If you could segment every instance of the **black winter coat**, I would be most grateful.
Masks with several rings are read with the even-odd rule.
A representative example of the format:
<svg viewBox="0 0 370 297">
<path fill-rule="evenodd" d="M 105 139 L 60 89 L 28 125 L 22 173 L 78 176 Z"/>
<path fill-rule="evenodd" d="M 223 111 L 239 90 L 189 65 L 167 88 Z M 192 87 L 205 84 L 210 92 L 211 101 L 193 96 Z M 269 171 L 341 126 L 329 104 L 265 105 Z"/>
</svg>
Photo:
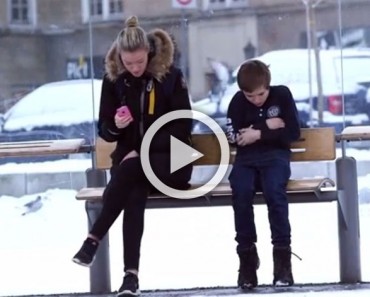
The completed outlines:
<svg viewBox="0 0 370 297">
<path fill-rule="evenodd" d="M 149 73 L 145 73 L 142 77 L 138 78 L 133 77 L 129 72 L 124 72 L 113 82 L 106 75 L 103 80 L 98 126 L 98 135 L 108 142 L 117 142 L 117 146 L 111 157 L 113 165 L 118 165 L 126 154 L 133 150 L 140 151 L 143 136 L 149 127 L 159 118 L 163 115 L 171 111 L 185 109 L 190 111 L 191 107 L 187 88 L 182 74 L 180 70 L 172 66 L 161 82 L 156 79 Z M 190 144 L 192 121 L 191 119 L 179 119 L 170 122 L 161 128 L 155 135 L 152 140 L 150 147 L 150 157 L 152 169 L 158 177 L 167 185 L 179 189 L 184 189 L 189 187 L 188 182 L 191 176 L 192 166 L 186 166 L 172 174 L 169 173 L 170 165 L 170 136 L 173 136 L 185 143 Z M 119 130 L 114 123 L 114 118 L 117 108 L 123 105 L 128 105 L 134 120 L 128 127 Z M 150 94 L 154 87 L 154 99 Z M 144 93 L 143 100 L 141 98 L 142 91 Z M 167 89 L 172 87 L 172 91 Z"/>
</svg>

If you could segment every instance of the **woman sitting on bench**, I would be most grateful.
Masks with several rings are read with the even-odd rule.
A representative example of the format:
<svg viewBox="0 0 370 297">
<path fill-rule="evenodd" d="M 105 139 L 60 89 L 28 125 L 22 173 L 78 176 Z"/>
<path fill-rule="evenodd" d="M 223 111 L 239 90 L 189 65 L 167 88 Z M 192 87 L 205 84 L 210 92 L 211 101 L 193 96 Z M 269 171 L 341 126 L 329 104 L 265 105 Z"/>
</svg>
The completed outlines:
<svg viewBox="0 0 370 297">
<path fill-rule="evenodd" d="M 139 296 L 138 274 L 141 242 L 144 226 L 144 215 L 145 207 L 151 186 L 144 173 L 141 163 L 139 153 L 143 137 L 148 128 L 160 117 L 168 112 L 176 110 L 190 110 L 191 107 L 186 83 L 181 71 L 173 66 L 174 44 L 169 34 L 162 30 L 157 29 L 147 34 L 138 24 L 137 17 L 131 17 L 126 22 L 126 26 L 118 35 L 106 56 L 105 62 L 106 74 L 103 80 L 98 127 L 99 136 L 109 142 L 117 142 L 116 148 L 112 155 L 111 178 L 103 194 L 103 206 L 102 211 L 89 233 L 81 248 L 73 258 L 73 262 L 86 266 L 92 265 L 98 245 L 120 213 L 124 210 L 123 226 L 124 262 L 124 274 L 123 283 L 118 292 L 118 296 Z M 191 176 L 192 166 L 185 166 L 171 175 L 170 170 L 170 140 L 171 134 L 184 143 L 190 144 L 190 139 L 192 123 L 192 119 L 178 119 L 165 125 L 156 133 L 151 142 L 150 149 L 150 157 L 151 167 L 159 179 L 167 185 L 179 189 L 186 189 L 190 186 L 188 182 Z"/>
</svg>

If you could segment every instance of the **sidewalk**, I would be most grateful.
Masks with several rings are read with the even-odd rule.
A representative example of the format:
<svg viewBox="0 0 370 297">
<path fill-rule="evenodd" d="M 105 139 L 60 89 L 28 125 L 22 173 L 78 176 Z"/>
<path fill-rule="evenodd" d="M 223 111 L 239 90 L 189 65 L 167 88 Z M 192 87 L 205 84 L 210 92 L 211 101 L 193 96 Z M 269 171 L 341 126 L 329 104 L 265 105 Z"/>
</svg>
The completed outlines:
<svg viewBox="0 0 370 297">
<path fill-rule="evenodd" d="M 143 291 L 140 297 L 209 297 L 224 296 L 243 297 L 258 296 L 262 295 L 265 297 L 317 297 L 338 297 L 366 297 L 370 296 L 370 283 L 361 283 L 363 284 L 349 285 L 333 284 L 311 285 L 296 285 L 292 287 L 284 288 L 275 288 L 268 286 L 262 286 L 252 291 L 249 291 L 245 293 L 241 292 L 235 288 L 204 288 L 184 290 Z M 98 295 L 91 295 L 87 293 L 85 294 L 74 294 L 52 295 L 43 295 L 43 297 L 93 297 L 116 297 L 115 293 Z M 36 297 L 41 295 L 32 295 Z"/>
</svg>

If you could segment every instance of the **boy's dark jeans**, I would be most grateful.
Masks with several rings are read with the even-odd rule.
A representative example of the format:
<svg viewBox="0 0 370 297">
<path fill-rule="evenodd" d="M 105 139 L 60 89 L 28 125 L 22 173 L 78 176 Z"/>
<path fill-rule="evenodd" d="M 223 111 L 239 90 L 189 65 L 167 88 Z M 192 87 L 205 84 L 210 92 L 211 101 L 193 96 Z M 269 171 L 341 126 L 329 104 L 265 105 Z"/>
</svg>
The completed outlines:
<svg viewBox="0 0 370 297">
<path fill-rule="evenodd" d="M 236 159 L 231 173 L 229 178 L 232 191 L 232 199 L 235 223 L 237 247 L 238 252 L 248 249 L 251 245 L 257 241 L 256 229 L 254 220 L 253 201 L 256 191 L 261 190 L 255 186 L 260 186 L 264 194 L 268 209 L 268 216 L 270 225 L 272 242 L 273 246 L 289 246 L 291 241 L 291 232 L 288 214 L 288 203 L 286 193 L 286 186 L 291 174 L 290 167 L 290 161 L 288 156 L 275 156 L 273 157 L 267 157 L 253 160 L 240 158 Z"/>
</svg>

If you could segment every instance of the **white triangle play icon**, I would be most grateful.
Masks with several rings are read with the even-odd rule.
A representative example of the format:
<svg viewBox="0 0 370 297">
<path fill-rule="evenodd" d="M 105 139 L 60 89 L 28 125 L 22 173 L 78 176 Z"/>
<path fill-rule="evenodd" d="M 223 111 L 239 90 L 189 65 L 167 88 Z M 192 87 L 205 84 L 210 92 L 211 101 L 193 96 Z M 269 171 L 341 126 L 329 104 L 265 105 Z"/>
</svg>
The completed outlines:
<svg viewBox="0 0 370 297">
<path fill-rule="evenodd" d="M 172 136 L 171 135 L 170 142 L 170 147 L 171 153 L 170 160 L 170 167 L 171 173 L 175 172 L 176 171 L 190 163 L 191 163 L 200 158 L 204 155 L 198 151 L 174 137 Z"/>
</svg>

